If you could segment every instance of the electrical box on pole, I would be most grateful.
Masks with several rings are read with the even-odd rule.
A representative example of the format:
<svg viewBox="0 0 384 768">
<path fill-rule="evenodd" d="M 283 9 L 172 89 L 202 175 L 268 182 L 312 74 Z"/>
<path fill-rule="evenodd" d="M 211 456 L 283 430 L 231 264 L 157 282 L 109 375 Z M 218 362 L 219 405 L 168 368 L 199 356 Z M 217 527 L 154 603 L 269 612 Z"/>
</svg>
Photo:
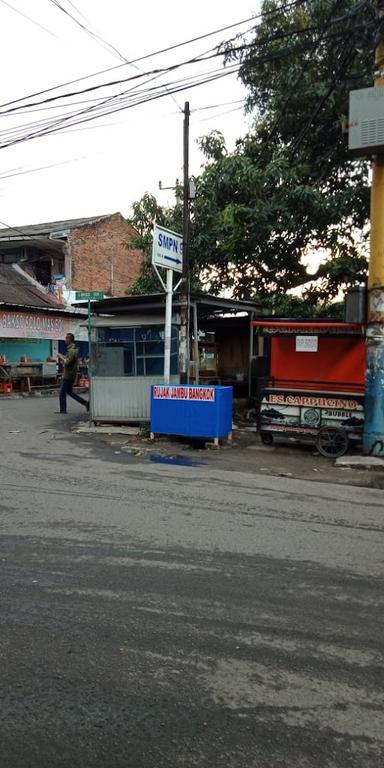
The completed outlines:
<svg viewBox="0 0 384 768">
<path fill-rule="evenodd" d="M 356 155 L 366 156 L 379 153 L 384 151 L 384 88 L 380 87 L 370 87 L 350 92 L 349 109 L 348 136 L 348 142 L 349 150 Z"/>
</svg>

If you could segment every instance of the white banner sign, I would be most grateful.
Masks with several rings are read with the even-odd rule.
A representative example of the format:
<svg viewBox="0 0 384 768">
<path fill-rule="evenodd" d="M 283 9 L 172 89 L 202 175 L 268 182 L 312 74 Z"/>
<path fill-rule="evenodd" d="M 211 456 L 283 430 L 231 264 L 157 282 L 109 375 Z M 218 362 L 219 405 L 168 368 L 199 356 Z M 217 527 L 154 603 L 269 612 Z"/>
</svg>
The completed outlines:
<svg viewBox="0 0 384 768">
<path fill-rule="evenodd" d="M 211 402 L 215 402 L 215 391 L 214 387 L 205 387 L 173 386 L 160 385 L 158 386 L 154 386 L 153 391 L 153 399 L 172 400 L 182 400 Z"/>
<path fill-rule="evenodd" d="M 157 266 L 176 271 L 182 272 L 183 266 L 183 246 L 182 235 L 155 225 L 153 235 L 152 263 Z"/>
<path fill-rule="evenodd" d="M 318 352 L 318 336 L 309 336 L 298 335 L 296 338 L 296 352 Z"/>
<path fill-rule="evenodd" d="M 64 340 L 67 333 L 74 333 L 76 340 L 87 340 L 87 330 L 80 327 L 80 320 L 67 317 L 62 317 L 52 314 L 46 315 L 42 313 L 35 313 L 8 311 L 0 311 L 0 338 L 18 338 L 37 339 Z"/>
</svg>

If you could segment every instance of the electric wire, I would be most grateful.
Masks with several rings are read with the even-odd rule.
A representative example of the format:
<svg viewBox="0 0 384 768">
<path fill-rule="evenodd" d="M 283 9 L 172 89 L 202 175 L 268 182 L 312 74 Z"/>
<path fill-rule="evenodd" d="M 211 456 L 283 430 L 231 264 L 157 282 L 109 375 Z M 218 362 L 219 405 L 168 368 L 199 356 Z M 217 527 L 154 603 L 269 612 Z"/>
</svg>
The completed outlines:
<svg viewBox="0 0 384 768">
<path fill-rule="evenodd" d="M 6 179 L 12 178 L 37 172 L 44 170 L 50 169 L 65 165 L 72 164 L 73 162 L 77 162 L 85 158 L 73 158 L 68 160 L 37 167 L 36 168 L 20 170 L 14 168 L 15 172 L 4 172 L 0 174 L 0 182 Z"/>
<path fill-rule="evenodd" d="M 70 5 L 80 17 L 82 17 L 86 22 L 88 21 L 84 14 L 79 10 L 71 0 L 67 0 L 68 5 Z"/>
<path fill-rule="evenodd" d="M 58 0 L 48 0 L 60 10 L 74 21 L 84 32 L 88 34 L 97 42 L 101 44 L 104 49 L 106 48 L 126 64 L 131 66 L 140 72 L 140 68 L 134 63 L 130 63 L 126 57 L 117 49 L 115 45 L 111 44 L 97 33 L 92 32 L 90 29 L 80 22 L 59 3 Z M 169 94 L 180 111 L 182 110 L 173 95 Z"/>
<path fill-rule="evenodd" d="M 201 123 L 213 120 L 218 118 L 232 113 L 237 112 L 243 109 L 243 106 L 238 106 L 215 114 L 205 118 L 200 119 L 198 122 Z"/>
<path fill-rule="evenodd" d="M 236 64 L 223 70 L 215 71 L 169 83 L 158 84 L 152 88 L 145 88 L 143 83 L 138 82 L 131 88 L 118 94 L 96 100 L 96 104 L 76 112 L 69 113 L 49 119 L 9 129 L 0 133 L 3 139 L 0 148 L 5 148 L 14 144 L 53 134 L 88 122 L 153 100 L 210 82 L 238 71 L 240 64 Z M 24 107 L 40 105 L 96 90 L 138 80 L 153 75 L 152 80 L 156 79 L 183 66 L 204 62 L 223 55 L 224 51 L 216 51 L 210 55 L 199 55 L 190 60 L 131 77 L 96 85 L 68 94 L 51 97 Z M 292 49 L 283 48 L 270 55 L 254 57 L 256 63 L 272 61 L 290 55 Z M 312 26 L 288 32 L 283 35 L 274 35 L 273 40 L 282 39 L 295 33 L 299 34 L 320 29 L 319 25 Z M 228 53 L 238 52 L 246 49 L 249 51 L 252 45 L 262 45 L 271 40 L 271 35 L 266 38 L 262 38 L 254 44 L 233 47 Z M 329 38 L 343 40 L 345 36 L 345 29 L 328 34 L 327 38 L 322 37 L 322 41 Z M 330 25 L 346 18 L 352 19 L 350 13 L 335 19 L 329 19 L 326 25 L 322 27 L 322 34 Z M 313 41 L 301 42 L 300 49 L 304 50 L 308 45 L 313 46 Z M 15 108 L 1 112 L 1 116 L 5 116 L 21 108 Z M 132 90 L 136 92 L 132 97 Z M 360 3 L 358 8 L 365 4 Z"/>
<path fill-rule="evenodd" d="M 244 99 L 239 99 L 237 100 L 229 101 L 227 102 L 223 102 L 211 105 L 205 105 L 201 107 L 197 107 L 190 110 L 191 114 L 197 112 L 213 109 L 220 108 L 224 106 L 231 106 L 237 104 L 242 104 L 244 103 Z"/>
<path fill-rule="evenodd" d="M 107 41 L 101 36 L 87 27 L 87 26 L 77 19 L 74 15 L 64 8 L 58 0 L 49 0 L 55 7 L 73 21 L 77 25 L 88 35 L 93 39 L 99 44 L 106 50 L 118 56 L 119 59 L 124 61 L 124 63 L 128 63 L 126 59 L 115 46 Z"/>
<path fill-rule="evenodd" d="M 330 97 L 336 86 L 347 64 L 352 62 L 356 56 L 357 52 L 356 48 L 351 44 L 350 37 L 352 31 L 350 28 L 356 14 L 370 3 L 364 2 L 358 4 L 350 15 L 349 22 L 346 32 L 347 40 L 336 71 L 322 98 L 300 133 L 296 138 L 291 148 L 291 154 L 297 153 L 300 147 L 304 141 L 313 123 Z M 355 25 L 354 30 L 357 29 Z"/>
<path fill-rule="evenodd" d="M 306 71 L 311 61 L 323 39 L 323 30 L 321 30 L 319 37 L 315 41 L 309 55 L 303 65 L 287 96 L 286 100 L 271 128 L 270 135 L 270 141 L 273 140 L 277 132 L 278 127 L 283 119 L 291 100 L 292 94 L 294 94 L 302 79 L 303 75 Z M 339 4 L 340 4 L 341 0 L 336 0 L 336 2 L 332 9 L 332 14 L 336 11 Z"/>
<path fill-rule="evenodd" d="M 279 111 L 269 131 L 269 147 L 273 140 L 291 102 L 291 98 L 302 80 L 304 74 L 317 50 L 321 44 L 328 39 L 323 36 L 326 30 L 325 26 L 320 29 L 320 34 L 314 42 L 309 54 L 300 69 L 298 76 L 289 90 L 287 97 L 282 107 Z M 357 14 L 370 4 L 369 0 L 364 0 L 358 3 L 346 14 L 337 18 L 338 21 L 353 21 Z M 305 130 L 305 136 L 311 125 L 324 104 L 331 94 L 334 87 L 334 77 L 329 84 L 324 84 L 327 89 L 327 93 L 322 100 L 318 111 L 311 117 Z M 336 2 L 331 10 L 331 16 L 335 13 L 340 4 L 340 0 L 336 0 Z M 264 151 L 260 158 L 260 163 L 265 160 L 267 149 L 265 146 Z M 304 138 L 299 141 L 295 140 L 294 147 L 296 151 Z M 360 29 L 363 27 L 355 25 L 354 30 Z M 332 22 L 336 23 L 336 19 Z M 347 33 L 350 34 L 350 29 Z"/>
<path fill-rule="evenodd" d="M 14 6 L 6 0 L 0 0 L 2 3 L 13 11 L 21 16 L 39 28 L 55 38 L 55 39 L 59 39 L 57 35 L 46 27 L 33 19 L 29 16 Z"/>
<path fill-rule="evenodd" d="M 98 114 L 105 114 L 105 107 L 102 111 L 100 108 L 100 101 L 98 105 L 94 106 L 68 116 L 64 116 L 53 122 L 54 127 L 67 123 L 70 119 L 79 117 L 83 114 L 89 112 L 95 112 L 95 109 L 98 109 Z M 203 77 L 203 78 L 192 83 L 190 81 L 185 81 L 183 86 L 178 85 L 172 88 L 172 92 L 178 92 L 186 89 L 186 83 L 188 82 L 188 87 L 196 87 L 196 85 L 205 83 L 206 82 L 210 82 L 211 78 L 209 77 Z M 290 51 L 289 49 L 284 49 L 275 53 L 274 55 L 265 57 L 258 57 L 256 61 L 269 61 L 274 58 L 289 55 Z M 147 96 L 141 92 L 139 97 L 142 97 L 133 104 L 136 105 L 149 99 L 153 100 L 153 95 Z M 102 107 L 121 96 L 126 92 L 122 94 L 115 95 L 101 102 Z M 36 137 L 36 132 L 31 135 L 24 136 L 22 140 Z M 171 67 L 163 71 L 169 71 L 169 69 L 173 70 L 182 65 L 178 64 Z M 130 78 L 125 78 L 124 82 L 136 80 L 135 75 Z M 207 57 L 199 57 L 198 61 L 206 60 L 212 58 L 211 56 Z M 43 125 L 38 135 L 43 135 L 46 131 Z M 341 33 L 336 33 L 336 36 L 343 38 Z M 2 147 L 10 145 L 7 143 L 3 143 Z M 109 110 L 110 113 L 118 110 L 114 109 L 113 110 Z M 158 97 L 162 94 L 157 93 L 156 96 Z M 164 89 L 164 84 L 159 87 Z M 233 72 L 233 69 L 229 71 L 227 66 L 227 71 Z M 165 86 L 170 87 L 169 82 Z M 23 126 L 17 130 L 23 130 Z M 119 107 L 119 110 L 124 107 L 124 104 L 123 107 Z M 50 97 L 55 99 L 58 97 Z M 49 123 L 45 125 L 49 127 Z M 132 106 L 131 102 L 129 106 Z M 125 107 L 128 106 L 126 103 Z M 333 37 L 335 37 L 334 33 Z M 157 91 L 158 87 L 156 87 Z"/>
<path fill-rule="evenodd" d="M 294 0 L 290 3 L 287 3 L 283 8 L 270 10 L 233 23 L 200 35 L 144 55 L 136 58 L 128 62 L 128 64 L 134 64 L 180 48 L 221 33 L 250 22 L 274 15 L 283 11 L 288 11 L 295 7 L 303 4 L 307 0 Z M 104 74 L 128 65 L 125 63 L 109 67 L 69 81 L 27 95 L 0 105 L 0 108 L 56 90 Z M 5 2 L 5 0 L 0 1 Z"/>
<path fill-rule="evenodd" d="M 62 130 L 63 126 L 71 120 L 76 122 L 69 123 L 71 127 L 90 120 L 105 113 L 99 109 L 99 113 L 83 119 L 82 114 L 96 111 L 95 107 L 91 107 L 76 114 L 58 119 L 54 125 L 33 132 L 10 141 L 3 142 L 0 146 L 0 149 L 18 143 Z M 157 93 L 143 96 L 134 102 L 127 105 L 126 103 L 108 111 L 109 114 L 138 105 L 138 104 L 164 96 L 164 92 Z M 235 68 L 225 70 L 218 75 L 208 77 L 198 80 L 194 83 L 188 83 L 188 88 L 195 87 L 211 81 L 219 77 L 223 77 L 227 74 L 231 74 L 240 67 L 237 64 Z M 287 56 L 291 53 L 291 49 L 284 49 L 266 57 L 258 57 L 256 61 L 270 61 L 277 57 Z M 186 83 L 171 89 L 173 93 L 179 92 L 186 89 Z M 330 35 L 327 39 L 337 37 L 343 40 L 343 32 L 337 32 Z M 179 63 L 163 71 L 175 70 L 183 65 Z M 104 105 L 117 98 L 116 95 L 105 100 Z M 198 61 L 206 60 L 214 57 L 210 56 L 208 57 L 199 57 Z M 137 78 L 133 76 L 130 78 L 125 78 L 123 82 L 131 81 Z M 300 46 L 305 48 L 308 43 Z M 51 97 L 51 99 L 55 99 L 59 97 Z"/>
<path fill-rule="evenodd" d="M 182 67 L 204 62 L 216 58 L 221 57 L 225 54 L 216 51 L 206 56 L 199 56 L 165 67 L 153 69 L 146 72 L 115 80 L 97 84 L 77 91 L 68 92 L 64 94 L 53 96 L 43 100 L 35 102 L 29 102 L 21 108 L 25 109 L 30 106 L 34 107 L 60 100 L 66 98 L 93 92 L 104 88 L 108 88 L 137 80 L 149 75 L 162 74 L 174 71 Z M 0 111 L 0 116 L 17 112 L 20 108 L 16 106 L 6 110 Z"/>
<path fill-rule="evenodd" d="M 323 97 L 308 120 L 303 129 L 295 140 L 291 148 L 291 154 L 297 153 L 300 147 L 307 135 L 312 125 L 316 118 L 320 113 L 323 107 L 330 97 L 336 86 L 338 81 L 338 74 L 337 72 L 332 82 L 328 87 Z M 356 54 L 351 45 L 347 45 L 340 64 L 339 71 L 340 73 L 342 68 L 347 62 L 349 57 L 354 58 Z"/>
<path fill-rule="evenodd" d="M 36 138 L 53 134 L 63 130 L 63 121 L 71 118 L 66 118 L 60 120 L 58 125 L 50 127 L 16 139 L 0 143 L 0 149 L 1 149 Z M 173 89 L 172 93 L 178 93 L 188 88 L 188 90 L 231 75 L 237 73 L 239 67 L 237 66 L 230 69 L 226 69 L 212 76 L 210 76 L 191 84 L 183 84 L 178 87 Z M 152 101 L 162 98 L 167 94 L 160 92 L 148 96 L 130 104 L 124 104 L 113 109 L 109 110 L 107 114 L 112 114 Z M 76 122 L 70 124 L 71 127 L 93 120 L 100 115 L 88 115 L 76 120 Z"/>
<path fill-rule="evenodd" d="M 25 104 L 21 107 L 15 106 L 6 110 L 0 111 L 0 115 L 8 114 L 30 107 L 38 106 L 56 101 L 61 99 L 68 98 L 92 92 L 142 78 L 151 75 L 175 71 L 183 66 L 187 66 L 206 61 L 219 57 L 226 56 L 268 43 L 291 37 L 295 34 L 303 34 L 308 31 L 313 31 L 319 28 L 312 26 L 307 28 L 301 28 L 297 30 L 290 30 L 284 34 L 269 36 L 253 43 L 234 47 L 226 51 L 219 51 L 214 48 L 214 52 L 196 56 L 178 63 L 164 67 L 157 68 L 149 71 L 128 77 L 93 85 L 83 89 L 69 92 L 38 101 Z M 288 48 L 281 51 L 276 51 L 275 54 L 270 54 L 265 61 L 282 56 L 286 53 L 290 54 L 292 50 Z M 336 38 L 345 36 L 345 32 L 341 30 L 329 34 L 326 39 Z M 334 23 L 331 19 L 327 24 L 327 27 Z M 7 105 L 0 105 L 1 108 Z M 304 47 L 308 46 L 307 42 Z"/>
<path fill-rule="evenodd" d="M 98 99 L 96 104 L 83 110 L 65 113 L 63 115 L 43 120 L 38 120 L 31 123 L 24 123 L 16 129 L 14 128 L 3 129 L 0 133 L 0 137 L 10 136 L 39 126 L 42 128 L 52 125 L 56 125 L 60 121 L 69 117 L 76 117 L 82 114 L 98 109 L 101 115 L 105 113 L 104 107 L 113 100 L 118 103 L 124 99 L 127 103 L 130 101 L 129 94 L 132 94 L 131 98 L 141 97 L 146 97 L 147 95 L 166 87 L 178 87 L 183 83 L 187 86 L 196 82 L 196 78 L 200 79 L 220 73 L 224 71 L 222 67 L 220 68 L 196 75 L 185 77 L 175 81 L 164 84 L 159 84 L 150 88 L 146 85 L 140 83 L 127 90 L 125 90 L 106 99 Z"/>
</svg>

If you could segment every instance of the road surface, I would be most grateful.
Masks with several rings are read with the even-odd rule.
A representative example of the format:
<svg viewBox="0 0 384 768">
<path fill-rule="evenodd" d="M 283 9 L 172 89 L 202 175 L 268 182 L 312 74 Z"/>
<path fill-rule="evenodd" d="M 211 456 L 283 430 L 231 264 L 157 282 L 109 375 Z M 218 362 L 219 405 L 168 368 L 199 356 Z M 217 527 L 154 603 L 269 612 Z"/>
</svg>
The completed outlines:
<svg viewBox="0 0 384 768">
<path fill-rule="evenodd" d="M 1 765 L 5 768 L 317 768 L 381 768 L 384 764 L 384 612 L 384 514 L 383 491 L 224 470 L 207 459 L 193 466 L 176 466 L 121 454 L 86 437 L 73 435 L 69 431 L 72 417 L 55 416 L 53 399 L 0 400 L 1 433 L 0 504 L 1 609 L 0 640 L 1 669 L 0 704 Z M 75 404 L 72 416 L 82 413 Z"/>
</svg>

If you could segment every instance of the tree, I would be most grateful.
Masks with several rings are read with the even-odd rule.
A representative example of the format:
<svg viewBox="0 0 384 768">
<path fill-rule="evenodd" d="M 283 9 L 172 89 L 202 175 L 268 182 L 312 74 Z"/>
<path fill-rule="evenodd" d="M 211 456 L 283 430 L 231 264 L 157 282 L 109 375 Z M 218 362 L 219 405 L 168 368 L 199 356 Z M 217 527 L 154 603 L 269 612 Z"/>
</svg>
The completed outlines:
<svg viewBox="0 0 384 768">
<path fill-rule="evenodd" d="M 223 135 L 216 131 L 201 139 L 200 146 L 206 156 L 202 174 L 195 178 L 196 196 L 191 208 L 190 261 L 193 279 L 200 279 L 214 293 L 228 288 L 236 298 L 248 298 L 268 294 L 285 295 L 288 290 L 312 281 L 305 295 L 308 307 L 325 306 L 328 298 L 335 299 L 340 289 L 364 282 L 367 263 L 366 227 L 369 207 L 369 163 L 351 158 L 340 126 L 348 113 L 348 90 L 370 85 L 377 22 L 368 0 L 297 0 L 287 4 L 286 0 L 264 0 L 262 21 L 254 30 L 251 41 L 230 41 L 225 46 L 227 60 L 239 62 L 241 79 L 247 88 L 246 109 L 254 118 L 252 130 L 237 142 L 234 152 L 228 152 Z M 179 194 L 175 209 L 163 209 L 148 195 L 135 205 L 131 223 L 138 228 L 148 254 L 148 234 L 155 214 L 160 222 L 181 232 L 181 200 Z M 312 253 L 324 253 L 324 261 L 314 275 L 307 265 Z M 147 265 L 133 291 L 142 290 L 154 281 Z"/>
<path fill-rule="evenodd" d="M 351 158 L 341 128 L 342 118 L 348 114 L 348 93 L 350 89 L 370 85 L 374 40 L 374 19 L 369 2 L 356 3 L 351 0 L 313 0 L 288 6 L 280 0 L 263 0 L 263 22 L 256 27 L 251 43 L 241 46 L 227 45 L 227 58 L 239 60 L 241 78 L 248 90 L 246 109 L 255 111 L 254 129 L 237 146 L 233 153 L 227 153 L 223 139 L 217 132 L 200 142 L 207 159 L 202 175 L 196 179 L 197 194 L 193 209 L 191 256 L 196 267 L 206 271 L 213 291 L 229 287 L 237 297 L 246 298 L 264 291 L 282 293 L 312 277 L 303 265 L 303 257 L 318 249 L 325 250 L 328 258 L 315 277 L 322 277 L 320 291 L 332 290 L 335 296 L 340 283 L 347 285 L 363 281 L 366 267 L 366 242 L 362 234 L 368 218 L 369 194 L 368 163 Z"/>
<path fill-rule="evenodd" d="M 305 297 L 300 297 L 292 295 L 282 294 L 273 295 L 269 294 L 265 294 L 258 297 L 261 313 L 265 315 L 274 315 L 278 317 L 293 318 L 314 317 L 331 318 L 337 320 L 343 320 L 345 312 L 344 301 L 332 302 L 328 299 L 319 300 L 318 295 L 314 292 L 308 292 Z"/>
</svg>

